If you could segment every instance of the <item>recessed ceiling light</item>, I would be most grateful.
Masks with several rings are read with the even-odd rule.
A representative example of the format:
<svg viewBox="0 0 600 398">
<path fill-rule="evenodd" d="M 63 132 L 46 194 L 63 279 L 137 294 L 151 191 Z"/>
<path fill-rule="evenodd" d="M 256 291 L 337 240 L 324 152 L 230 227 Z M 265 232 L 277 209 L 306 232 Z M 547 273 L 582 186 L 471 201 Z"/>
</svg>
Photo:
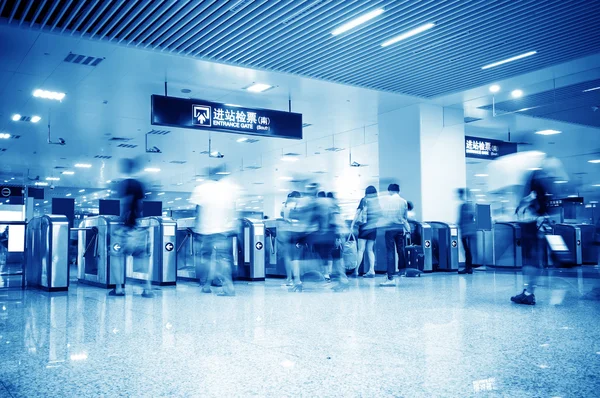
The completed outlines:
<svg viewBox="0 0 600 398">
<path fill-rule="evenodd" d="M 7 133 L 0 133 L 0 139 L 9 139 L 11 138 L 11 134 Z"/>
<path fill-rule="evenodd" d="M 161 192 L 156 195 L 161 196 L 165 194 L 164 192 Z"/>
<path fill-rule="evenodd" d="M 248 141 L 248 138 L 244 137 L 240 138 L 236 140 L 238 143 L 242 143 Z"/>
<path fill-rule="evenodd" d="M 175 201 L 178 201 L 182 199 L 183 198 L 175 198 Z"/>
<path fill-rule="evenodd" d="M 386 47 L 392 44 L 394 44 L 400 41 L 421 33 L 434 27 L 436 25 L 433 23 L 428 23 L 426 24 L 406 32 L 400 35 L 386 41 L 381 44 L 382 47 Z"/>
<path fill-rule="evenodd" d="M 294 156 L 284 156 L 280 158 L 282 159 L 280 160 L 288 162 L 294 162 L 298 161 L 298 158 Z"/>
<path fill-rule="evenodd" d="M 292 181 L 293 179 L 293 177 L 287 176 L 281 176 L 280 175 L 279 180 L 288 181 Z"/>
<path fill-rule="evenodd" d="M 148 167 L 150 168 L 145 168 L 144 171 L 147 172 L 151 172 L 153 173 L 160 172 L 160 168 Z"/>
<path fill-rule="evenodd" d="M 65 98 L 65 93 L 59 92 L 54 92 L 40 89 L 36 89 L 33 93 L 33 96 L 36 97 L 47 99 L 51 99 L 61 101 Z"/>
<path fill-rule="evenodd" d="M 49 181 L 60 181 L 60 178 L 58 177 L 47 177 L 46 180 Z"/>
<path fill-rule="evenodd" d="M 35 182 L 34 185 L 39 186 L 47 186 L 50 184 L 47 182 L 43 182 L 37 181 L 39 182 Z"/>
<path fill-rule="evenodd" d="M 67 193 L 66 196 L 69 197 L 71 196 L 71 193 Z"/>
<path fill-rule="evenodd" d="M 500 91 L 500 86 L 495 84 L 489 87 L 489 91 L 493 93 L 496 93 Z"/>
<path fill-rule="evenodd" d="M 488 177 L 488 174 L 479 173 L 481 174 L 476 174 L 473 176 L 478 177 Z"/>
<path fill-rule="evenodd" d="M 149 195 L 153 194 L 151 193 L 153 192 L 147 192 L 144 194 Z"/>
<path fill-rule="evenodd" d="M 79 192 L 81 193 L 85 192 L 85 189 L 80 189 Z"/>
<path fill-rule="evenodd" d="M 511 96 L 514 98 L 519 98 L 523 96 L 523 91 L 519 89 L 518 89 L 511 91 Z"/>
<path fill-rule="evenodd" d="M 385 10 L 382 8 L 380 8 L 367 13 L 348 22 L 342 25 L 331 32 L 332 35 L 338 35 L 354 28 L 382 14 Z"/>
<path fill-rule="evenodd" d="M 65 175 L 73 175 L 76 173 L 72 171 L 63 171 L 62 174 Z"/>
<path fill-rule="evenodd" d="M 246 90 L 251 92 L 255 92 L 260 93 L 258 92 L 263 92 L 271 88 L 272 88 L 272 86 L 267 84 L 260 83 L 256 83 L 246 88 Z"/>
<path fill-rule="evenodd" d="M 79 163 L 75 164 L 75 167 L 78 168 L 90 168 L 93 166 L 90 164 L 82 163 Z"/>
<path fill-rule="evenodd" d="M 553 182 L 556 184 L 564 184 L 568 182 L 569 181 L 562 180 L 558 180 Z"/>
<path fill-rule="evenodd" d="M 496 62 L 486 65 L 481 68 L 483 70 L 491 68 L 511 62 L 524 58 L 534 55 L 538 52 L 536 51 L 533 51 L 522 54 L 509 58 Z"/>
<path fill-rule="evenodd" d="M 48 200 L 46 200 L 42 203 L 47 204 L 48 202 Z"/>
<path fill-rule="evenodd" d="M 36 123 L 40 121 L 41 119 L 41 117 L 37 116 L 32 116 L 31 118 L 31 122 L 34 123 Z"/>
<path fill-rule="evenodd" d="M 600 163 L 600 159 L 592 159 L 594 160 L 589 160 L 588 162 L 593 164 L 597 164 Z"/>
<path fill-rule="evenodd" d="M 170 204 L 175 203 L 173 201 L 169 201 L 166 203 Z"/>
<path fill-rule="evenodd" d="M 19 121 L 21 119 L 21 115 L 19 114 L 13 114 L 11 118 L 14 121 Z"/>
<path fill-rule="evenodd" d="M 536 131 L 535 134 L 542 135 L 554 135 L 562 133 L 563 132 L 556 130 L 548 129 L 546 130 Z"/>
</svg>

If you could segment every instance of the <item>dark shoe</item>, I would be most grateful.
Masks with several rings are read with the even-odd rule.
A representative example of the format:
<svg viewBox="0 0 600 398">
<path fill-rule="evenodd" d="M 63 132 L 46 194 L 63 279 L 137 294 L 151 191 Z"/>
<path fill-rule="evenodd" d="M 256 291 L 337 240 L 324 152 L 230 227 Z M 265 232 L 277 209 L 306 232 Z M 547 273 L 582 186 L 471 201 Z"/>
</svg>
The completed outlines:
<svg viewBox="0 0 600 398">
<path fill-rule="evenodd" d="M 142 297 L 147 298 L 154 298 L 156 296 L 155 293 L 150 290 L 148 290 L 144 289 L 142 293 Z"/>
<path fill-rule="evenodd" d="M 465 269 L 467 268 L 460 270 L 459 269 L 458 274 L 473 274 L 473 270 L 471 269 Z"/>
<path fill-rule="evenodd" d="M 524 289 L 522 293 L 518 295 L 511 297 L 511 301 L 517 304 L 531 305 L 535 305 L 535 298 L 534 294 L 526 294 L 526 289 Z"/>
<path fill-rule="evenodd" d="M 116 289 L 111 290 L 108 294 L 110 296 L 115 296 L 120 297 L 125 296 L 125 293 L 123 292 L 118 293 L 117 294 Z"/>
</svg>

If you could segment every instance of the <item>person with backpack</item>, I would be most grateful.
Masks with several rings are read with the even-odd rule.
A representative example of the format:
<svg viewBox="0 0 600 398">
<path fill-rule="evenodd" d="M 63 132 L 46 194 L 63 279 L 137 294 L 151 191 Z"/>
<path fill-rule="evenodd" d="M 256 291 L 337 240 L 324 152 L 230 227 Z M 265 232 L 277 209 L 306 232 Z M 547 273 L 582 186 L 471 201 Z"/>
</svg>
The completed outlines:
<svg viewBox="0 0 600 398">
<path fill-rule="evenodd" d="M 458 197 L 461 202 L 459 216 L 459 220 L 458 224 L 461 236 L 461 240 L 465 254 L 465 269 L 458 271 L 458 274 L 472 274 L 473 272 L 472 245 L 476 234 L 475 212 L 472 204 L 468 199 L 468 191 L 461 187 L 457 192 Z"/>
<path fill-rule="evenodd" d="M 375 278 L 375 261 L 374 246 L 377 236 L 377 228 L 381 212 L 377 191 L 374 186 L 368 186 L 365 191 L 365 195 L 360 202 L 351 225 L 351 231 L 353 231 L 356 224 L 358 227 L 358 247 L 357 266 L 352 277 L 358 277 L 360 264 L 363 260 L 365 252 L 367 253 L 367 258 L 369 262 L 370 268 L 365 267 L 364 278 Z"/>
</svg>

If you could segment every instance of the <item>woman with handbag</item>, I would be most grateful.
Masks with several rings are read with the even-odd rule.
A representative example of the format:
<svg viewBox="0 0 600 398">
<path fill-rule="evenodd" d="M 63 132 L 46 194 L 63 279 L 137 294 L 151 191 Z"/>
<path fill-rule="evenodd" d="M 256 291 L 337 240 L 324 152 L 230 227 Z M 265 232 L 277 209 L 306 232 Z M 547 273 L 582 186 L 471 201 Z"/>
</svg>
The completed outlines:
<svg viewBox="0 0 600 398">
<path fill-rule="evenodd" d="M 364 275 L 365 278 L 374 278 L 375 274 L 375 261 L 374 246 L 377 235 L 377 226 L 381 211 L 377 191 L 374 186 L 368 186 L 365 191 L 365 195 L 361 200 L 356 212 L 354 219 L 351 226 L 351 231 L 354 231 L 354 226 L 358 224 L 358 247 L 357 266 L 352 277 L 358 277 L 360 264 L 363 260 L 364 254 L 366 252 L 370 267 L 364 267 L 365 272 Z"/>
</svg>

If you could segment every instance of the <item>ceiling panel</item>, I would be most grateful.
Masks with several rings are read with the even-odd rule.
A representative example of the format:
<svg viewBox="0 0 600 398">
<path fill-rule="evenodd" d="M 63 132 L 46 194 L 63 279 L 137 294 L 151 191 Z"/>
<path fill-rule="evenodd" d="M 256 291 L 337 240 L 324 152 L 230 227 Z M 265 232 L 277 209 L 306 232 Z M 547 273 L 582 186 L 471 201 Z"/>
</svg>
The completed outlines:
<svg viewBox="0 0 600 398">
<path fill-rule="evenodd" d="M 600 1 L 524 0 L 520 1 L 396 0 L 309 0 L 172 1 L 160 0 L 102 1 L 66 0 L 44 1 L 7 0 L 0 17 L 4 23 L 24 28 L 101 41 L 266 70 L 283 72 L 363 87 L 424 97 L 435 97 L 476 87 L 596 53 L 600 50 L 597 32 L 600 21 Z M 334 36 L 331 30 L 378 7 L 386 9 L 382 15 L 348 32 Z M 427 23 L 435 23 L 434 27 L 426 32 L 387 47 L 380 46 L 384 41 Z M 538 51 L 535 56 L 484 71 L 481 66 L 529 51 Z M 26 43 L 4 43 L 0 49 L 7 53 L 20 52 Z M 105 49 L 82 44 L 82 49 L 95 56 L 104 56 Z M 21 40 L 31 42 L 31 36 L 26 36 Z M 12 63 L 4 67 L 16 68 Z"/>
</svg>

